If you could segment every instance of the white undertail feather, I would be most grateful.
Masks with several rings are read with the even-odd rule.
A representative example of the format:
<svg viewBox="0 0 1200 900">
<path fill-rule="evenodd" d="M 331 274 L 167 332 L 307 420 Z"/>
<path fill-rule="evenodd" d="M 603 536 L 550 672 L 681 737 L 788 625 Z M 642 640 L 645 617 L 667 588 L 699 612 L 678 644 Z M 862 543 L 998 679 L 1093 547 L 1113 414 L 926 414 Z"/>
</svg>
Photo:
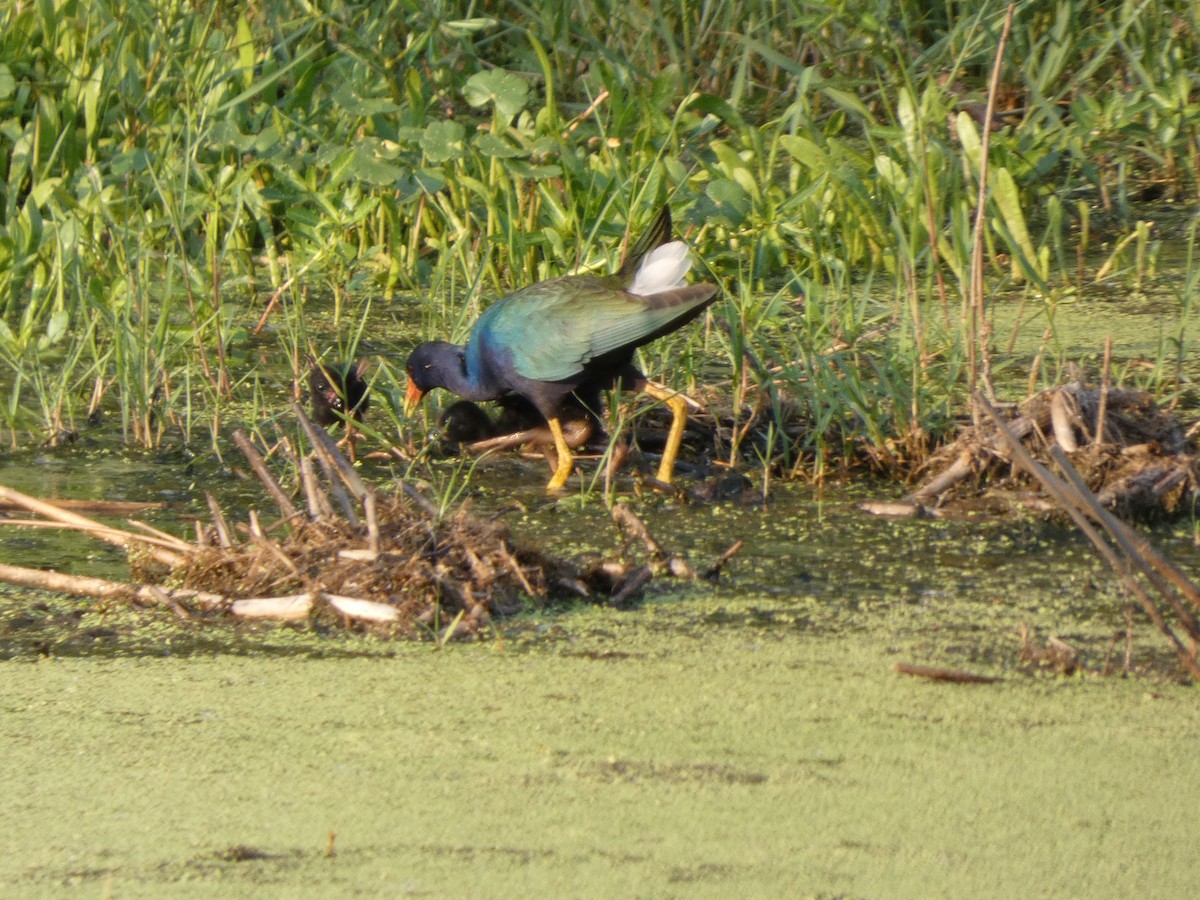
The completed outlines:
<svg viewBox="0 0 1200 900">
<path fill-rule="evenodd" d="M 686 244 L 681 241 L 674 241 L 658 247 L 648 254 L 636 273 L 628 292 L 640 296 L 648 296 L 664 291 L 683 286 L 685 277 L 691 267 L 690 255 Z"/>
</svg>

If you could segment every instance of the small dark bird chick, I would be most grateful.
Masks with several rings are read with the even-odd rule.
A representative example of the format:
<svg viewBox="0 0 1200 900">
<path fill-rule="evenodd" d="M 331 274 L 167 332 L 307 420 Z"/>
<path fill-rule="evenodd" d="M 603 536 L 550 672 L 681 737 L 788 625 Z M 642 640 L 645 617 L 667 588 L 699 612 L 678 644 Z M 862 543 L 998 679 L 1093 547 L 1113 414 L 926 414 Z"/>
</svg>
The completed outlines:
<svg viewBox="0 0 1200 900">
<path fill-rule="evenodd" d="M 356 363 L 343 363 L 325 364 L 315 361 L 309 375 L 309 380 L 314 420 L 324 427 L 350 419 L 361 422 L 369 405 L 368 389 L 366 380 L 367 360 L 361 360 Z"/>
<path fill-rule="evenodd" d="M 492 438 L 497 434 L 497 427 L 486 411 L 476 404 L 469 401 L 458 401 L 446 409 L 441 417 L 442 436 L 446 441 L 457 444 L 470 444 Z"/>
</svg>

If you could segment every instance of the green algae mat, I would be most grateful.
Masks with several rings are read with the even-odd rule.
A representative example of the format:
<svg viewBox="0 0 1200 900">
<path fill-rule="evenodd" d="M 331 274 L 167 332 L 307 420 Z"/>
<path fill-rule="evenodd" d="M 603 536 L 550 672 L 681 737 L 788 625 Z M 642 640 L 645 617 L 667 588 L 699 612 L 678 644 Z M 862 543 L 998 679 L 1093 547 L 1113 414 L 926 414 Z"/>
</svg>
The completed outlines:
<svg viewBox="0 0 1200 900">
<path fill-rule="evenodd" d="M 489 644 L 380 646 L 378 652 L 304 656 L 272 644 L 209 656 L 11 660 L 0 665 L 2 768 L 0 895 L 21 896 L 840 897 L 1183 897 L 1192 894 L 1200 836 L 1189 787 L 1200 781 L 1200 710 L 1194 689 L 1151 678 L 1054 677 L 1010 671 L 992 685 L 945 684 L 898 676 L 890 664 L 917 651 L 911 641 L 881 645 L 878 634 L 834 635 L 752 627 L 732 614 L 700 631 L 677 627 L 683 603 L 629 612 L 595 609 L 532 622 Z"/>
</svg>

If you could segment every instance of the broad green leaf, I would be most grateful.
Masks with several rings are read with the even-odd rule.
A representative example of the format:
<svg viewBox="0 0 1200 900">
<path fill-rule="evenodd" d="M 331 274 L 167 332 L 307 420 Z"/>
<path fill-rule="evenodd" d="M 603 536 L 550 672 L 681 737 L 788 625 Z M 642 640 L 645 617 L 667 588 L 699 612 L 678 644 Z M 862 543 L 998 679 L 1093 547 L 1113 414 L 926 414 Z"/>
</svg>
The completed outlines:
<svg viewBox="0 0 1200 900">
<path fill-rule="evenodd" d="M 52 313 L 47 323 L 44 346 L 52 346 L 58 343 L 66 333 L 69 323 L 69 314 L 65 308 L 59 308 Z"/>
<path fill-rule="evenodd" d="M 707 115 L 711 115 L 737 129 L 742 131 L 745 127 L 745 122 L 742 116 L 732 105 L 722 98 L 709 94 L 694 93 L 682 103 L 682 110 L 695 109 Z"/>
<path fill-rule="evenodd" d="M 1035 270 L 1044 281 L 1047 273 L 1040 265 L 1040 260 L 1032 245 L 1023 211 L 1020 204 L 1020 195 L 1012 175 L 1007 168 L 1001 167 L 993 170 L 991 190 L 992 199 L 999 210 L 1006 229 L 1015 245 L 1012 272 L 1013 280 L 1021 280 L 1024 274 L 1015 256 L 1017 252 L 1023 255 L 1028 266 Z"/>
<path fill-rule="evenodd" d="M 706 218 L 721 221 L 732 227 L 738 227 L 744 222 L 751 208 L 751 199 L 745 190 L 733 180 L 725 179 L 718 179 L 709 184 L 705 190 L 705 197 L 708 202 L 700 205 Z"/>
<path fill-rule="evenodd" d="M 368 148 L 359 146 L 356 150 L 348 172 L 356 178 L 371 184 L 385 186 L 393 185 L 407 175 L 407 170 L 380 158 Z"/>
<path fill-rule="evenodd" d="M 400 112 L 404 109 L 388 97 L 362 97 L 352 85 L 344 82 L 334 93 L 334 100 L 345 113 L 357 117 L 367 117 L 377 115 L 385 115 Z"/>
<path fill-rule="evenodd" d="M 254 79 L 255 60 L 256 56 L 251 30 L 245 14 L 237 17 L 236 37 L 239 62 L 244 90 L 252 87 Z"/>
<path fill-rule="evenodd" d="M 464 97 L 473 107 L 481 107 L 490 102 L 494 103 L 501 116 L 511 118 L 523 109 L 528 101 L 529 86 L 525 80 L 502 69 L 496 69 L 477 73 L 469 78 L 463 90 Z"/>
<path fill-rule="evenodd" d="M 467 37 L 496 25 L 496 20 L 488 17 L 477 17 L 450 21 L 441 23 L 439 27 L 443 33 L 450 37 L 458 38 Z"/>
<path fill-rule="evenodd" d="M 465 148 L 466 130 L 462 124 L 454 121 L 437 121 L 426 127 L 420 141 L 421 148 L 430 162 L 439 163 L 462 158 Z"/>
<path fill-rule="evenodd" d="M 903 195 L 907 192 L 908 177 L 902 166 L 886 155 L 882 154 L 875 157 L 875 167 L 882 180 L 889 184 L 897 195 Z"/>
<path fill-rule="evenodd" d="M 975 122 L 967 112 L 959 112 L 955 121 L 957 135 L 973 172 L 978 173 L 980 169 L 981 155 L 981 140 Z"/>
<path fill-rule="evenodd" d="M 905 88 L 899 92 L 897 107 L 897 115 L 904 133 L 905 145 L 910 157 L 916 158 L 918 145 L 917 114 L 914 102 L 909 90 Z"/>
<path fill-rule="evenodd" d="M 16 87 L 16 82 L 9 67 L 3 63 L 0 63 L 0 100 L 7 100 L 15 93 Z"/>
<path fill-rule="evenodd" d="M 796 135 L 787 134 L 779 136 L 779 143 L 794 160 L 814 172 L 823 172 L 829 169 L 829 159 L 827 154 L 815 143 L 807 138 Z"/>
<path fill-rule="evenodd" d="M 483 156 L 498 158 L 514 158 L 527 156 L 528 152 L 501 137 L 490 132 L 480 132 L 474 136 L 474 143 L 476 147 Z"/>
</svg>

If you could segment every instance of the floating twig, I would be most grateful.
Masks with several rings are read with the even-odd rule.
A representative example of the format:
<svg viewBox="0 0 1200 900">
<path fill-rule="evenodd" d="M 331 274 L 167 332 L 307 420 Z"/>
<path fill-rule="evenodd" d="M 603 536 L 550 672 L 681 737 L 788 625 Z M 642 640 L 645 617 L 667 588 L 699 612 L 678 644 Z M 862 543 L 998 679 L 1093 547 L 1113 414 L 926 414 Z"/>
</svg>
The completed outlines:
<svg viewBox="0 0 1200 900">
<path fill-rule="evenodd" d="M 0 581 L 29 588 L 101 599 L 133 600 L 155 604 L 167 603 L 194 604 L 207 611 L 224 609 L 229 602 L 225 597 L 213 593 L 181 588 L 164 588 L 159 586 L 139 585 L 85 576 L 73 575 L 47 570 L 33 569 L 0 563 Z"/>
<path fill-rule="evenodd" d="M 944 682 L 970 684 L 989 684 L 1003 681 L 998 677 L 981 675 L 961 670 L 920 665 L 898 662 L 894 664 L 894 669 L 897 673 Z"/>
<path fill-rule="evenodd" d="M 708 567 L 703 574 L 703 577 L 708 580 L 716 580 L 724 566 L 745 547 L 743 540 L 737 540 L 728 548 L 723 552 L 721 556 Z"/>
</svg>

